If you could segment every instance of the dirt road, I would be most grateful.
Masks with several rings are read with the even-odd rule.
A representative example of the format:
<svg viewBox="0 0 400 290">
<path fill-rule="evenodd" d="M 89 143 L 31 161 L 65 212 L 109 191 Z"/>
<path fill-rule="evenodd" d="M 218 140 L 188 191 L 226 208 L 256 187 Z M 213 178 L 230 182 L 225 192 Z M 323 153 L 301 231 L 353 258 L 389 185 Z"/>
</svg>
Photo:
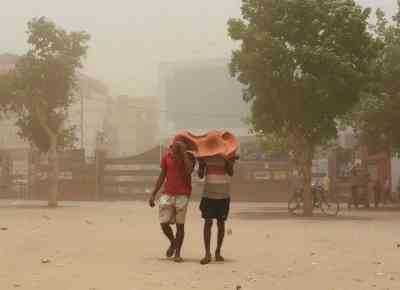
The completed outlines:
<svg viewBox="0 0 400 290">
<path fill-rule="evenodd" d="M 202 225 L 196 203 L 192 204 L 189 213 L 183 255 L 186 263 L 178 264 L 163 258 L 167 244 L 160 232 L 157 220 L 157 210 L 148 208 L 144 202 L 108 203 L 63 203 L 62 207 L 52 210 L 31 202 L 17 203 L 0 201 L 0 289 L 77 290 L 155 290 L 217 289 L 330 290 L 400 289 L 400 211 L 343 211 L 340 217 L 333 219 L 318 217 L 308 219 L 302 218 L 292 218 L 287 215 L 285 204 L 233 203 L 229 226 L 233 232 L 226 240 L 224 251 L 227 262 L 220 264 L 198 265 L 203 253 L 202 242 Z"/>
</svg>

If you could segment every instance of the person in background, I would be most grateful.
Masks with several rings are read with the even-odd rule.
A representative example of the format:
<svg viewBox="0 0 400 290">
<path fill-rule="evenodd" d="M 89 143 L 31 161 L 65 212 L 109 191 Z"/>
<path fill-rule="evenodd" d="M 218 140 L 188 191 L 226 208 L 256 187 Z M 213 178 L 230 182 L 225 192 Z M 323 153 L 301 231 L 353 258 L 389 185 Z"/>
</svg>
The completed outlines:
<svg viewBox="0 0 400 290">
<path fill-rule="evenodd" d="M 198 174 L 199 178 L 205 177 L 205 182 L 202 199 L 200 205 L 200 209 L 204 223 L 203 234 L 205 250 L 205 257 L 199 262 L 203 265 L 211 263 L 212 258 L 210 246 L 211 240 L 211 232 L 213 223 L 213 219 L 217 221 L 218 232 L 217 237 L 217 245 L 215 253 L 215 259 L 218 263 L 224 261 L 221 251 L 225 233 L 225 223 L 228 217 L 230 206 L 230 179 L 234 173 L 234 165 L 236 158 L 226 160 L 220 156 L 213 156 L 199 159 L 199 167 Z"/>
<path fill-rule="evenodd" d="M 328 175 L 329 174 L 326 174 L 323 179 L 323 186 L 325 193 L 329 194 L 330 193 L 330 189 L 331 185 L 330 179 Z"/>
<path fill-rule="evenodd" d="M 385 204 L 388 202 L 386 201 L 393 202 L 393 201 L 391 193 L 391 184 L 390 179 L 388 176 L 385 180 L 383 188 L 383 203 Z"/>
<path fill-rule="evenodd" d="M 181 257 L 181 250 L 184 238 L 186 213 L 192 189 L 191 178 L 191 174 L 194 168 L 195 160 L 186 150 L 186 144 L 180 141 L 174 141 L 167 153 L 163 157 L 161 163 L 161 172 L 151 196 L 149 200 L 150 207 L 154 207 L 157 193 L 164 183 L 164 191 L 159 200 L 159 215 L 161 227 L 163 232 L 171 244 L 165 253 L 168 258 L 174 256 L 174 261 L 178 263 L 184 261 Z M 170 224 L 176 224 L 176 234 L 175 236 Z"/>
<path fill-rule="evenodd" d="M 374 195 L 374 200 L 375 208 L 378 208 L 379 204 L 381 200 L 382 188 L 381 182 L 380 181 L 378 177 L 375 182 L 373 187 Z"/>
<path fill-rule="evenodd" d="M 358 170 L 358 166 L 356 165 L 352 168 L 351 173 L 351 195 L 349 203 L 349 208 L 351 207 L 351 203 L 356 208 L 358 208 L 359 202 L 359 186 L 358 188 L 359 183 L 358 178 L 359 180 Z"/>
<path fill-rule="evenodd" d="M 397 200 L 400 201 L 400 178 L 399 176 L 397 183 Z"/>
<path fill-rule="evenodd" d="M 366 208 L 370 208 L 370 183 L 370 174 L 369 174 L 367 166 L 364 164 L 362 164 L 361 169 L 359 183 L 359 187 L 361 190 L 361 196 L 363 200 L 364 204 Z"/>
</svg>

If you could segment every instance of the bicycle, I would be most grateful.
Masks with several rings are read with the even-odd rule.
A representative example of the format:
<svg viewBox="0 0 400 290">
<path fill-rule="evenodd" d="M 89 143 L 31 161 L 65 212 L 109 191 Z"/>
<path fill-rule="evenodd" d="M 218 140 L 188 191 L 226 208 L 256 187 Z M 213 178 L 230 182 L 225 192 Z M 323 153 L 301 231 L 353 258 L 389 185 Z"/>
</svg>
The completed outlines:
<svg viewBox="0 0 400 290">
<path fill-rule="evenodd" d="M 321 212 L 328 216 L 337 216 L 340 210 L 340 205 L 337 199 L 333 196 L 327 194 L 325 190 L 321 186 L 317 185 L 313 185 L 311 189 L 313 198 L 313 208 L 320 208 Z M 292 196 L 288 202 L 288 211 L 293 215 L 299 215 L 303 213 L 304 205 L 303 189 L 298 189 L 294 191 Z"/>
</svg>

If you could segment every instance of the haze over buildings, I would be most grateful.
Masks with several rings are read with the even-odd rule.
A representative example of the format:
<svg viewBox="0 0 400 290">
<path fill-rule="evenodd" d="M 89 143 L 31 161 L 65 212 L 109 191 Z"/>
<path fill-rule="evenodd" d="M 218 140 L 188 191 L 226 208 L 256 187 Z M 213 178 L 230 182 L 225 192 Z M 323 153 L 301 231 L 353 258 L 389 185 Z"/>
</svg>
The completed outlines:
<svg viewBox="0 0 400 290">
<path fill-rule="evenodd" d="M 92 38 L 85 70 L 90 76 L 102 80 L 110 87 L 112 95 L 129 94 L 127 95 L 153 96 L 157 94 L 158 77 L 158 67 L 161 62 L 170 62 L 186 60 L 221 59 L 229 58 L 231 51 L 234 46 L 233 42 L 228 38 L 226 22 L 231 17 L 240 16 L 240 0 L 164 1 L 147 0 L 81 1 L 75 0 L 65 1 L 43 0 L 32 1 L 16 0 L 7 2 L 0 11 L 0 28 L 1 42 L 0 53 L 12 52 L 22 54 L 26 49 L 26 24 L 29 19 L 36 16 L 46 16 L 65 28 L 69 30 L 86 30 L 91 34 Z M 388 14 L 392 14 L 396 6 L 396 0 L 358 0 L 361 4 L 384 8 Z"/>
<path fill-rule="evenodd" d="M 83 143 L 85 147 L 95 148 L 98 129 L 92 131 L 88 128 L 104 128 L 100 115 L 117 116 L 114 121 L 107 120 L 107 130 L 120 126 L 119 133 L 121 137 L 113 138 L 114 144 L 129 142 L 113 149 L 114 154 L 128 154 L 140 152 L 156 143 L 160 132 L 165 136 L 185 127 L 199 132 L 212 128 L 237 129 L 240 135 L 248 130 L 242 121 L 248 111 L 248 107 L 241 99 L 241 88 L 239 83 L 230 77 L 226 67 L 235 44 L 228 37 L 226 24 L 229 18 L 240 16 L 241 0 L 163 1 L 116 0 L 112 1 L 52 1 L 48 0 L 28 1 L 16 0 L 7 4 L 5 9 L 0 9 L 0 33 L 2 37 L 1 54 L 6 52 L 20 54 L 26 52 L 26 24 L 33 17 L 46 16 L 68 30 L 85 30 L 91 34 L 90 48 L 83 73 L 106 84 L 109 90 L 107 94 L 97 95 L 98 89 L 85 93 L 84 105 L 89 109 L 85 114 Z M 127 110 L 126 119 L 113 112 L 106 111 L 108 98 L 124 95 L 133 100 L 115 101 L 117 107 L 120 102 L 130 104 L 120 112 Z M 361 4 L 370 6 L 374 8 L 381 7 L 389 14 L 393 14 L 396 7 L 396 0 L 358 0 Z M 71 119 L 79 125 L 81 121 L 81 103 L 76 103 L 71 110 Z M 143 128 L 128 129 L 141 119 L 146 120 L 152 119 L 156 122 L 160 116 L 158 126 L 150 122 Z M 145 114 L 134 109 L 133 103 L 148 108 Z M 77 136 L 81 135 L 81 126 L 78 126 Z M 127 120 L 128 126 L 122 126 L 123 120 Z M 3 68 L 9 68 L 10 64 L 3 63 Z M 134 137 L 140 132 L 144 138 Z M 135 146 L 130 143 L 135 138 Z M 86 86 L 82 82 L 83 92 Z"/>
</svg>

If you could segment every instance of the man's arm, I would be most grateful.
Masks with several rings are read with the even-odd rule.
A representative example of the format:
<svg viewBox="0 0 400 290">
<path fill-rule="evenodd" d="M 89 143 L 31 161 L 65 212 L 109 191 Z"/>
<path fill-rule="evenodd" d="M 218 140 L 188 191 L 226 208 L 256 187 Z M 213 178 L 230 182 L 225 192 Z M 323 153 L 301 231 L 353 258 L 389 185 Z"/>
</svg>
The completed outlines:
<svg viewBox="0 0 400 290">
<path fill-rule="evenodd" d="M 198 177 L 201 179 L 203 179 L 205 175 L 205 171 L 206 167 L 204 160 L 200 159 L 197 161 L 199 162 Z"/>
<path fill-rule="evenodd" d="M 184 164 L 187 175 L 191 175 L 194 169 L 195 161 L 193 156 L 186 152 L 184 152 L 183 155 Z"/>
<path fill-rule="evenodd" d="M 227 173 L 229 176 L 233 176 L 234 174 L 234 166 L 235 160 L 233 159 L 229 159 L 231 160 L 226 160 L 225 165 L 225 169 Z"/>
<path fill-rule="evenodd" d="M 185 171 L 187 175 L 191 175 L 193 171 L 195 163 L 195 161 L 194 156 L 193 156 L 185 150 L 187 150 L 186 144 L 182 142 L 179 142 L 179 151 L 182 159 L 183 159 Z"/>
<path fill-rule="evenodd" d="M 149 200 L 149 203 L 150 207 L 154 207 L 155 205 L 155 199 L 158 192 L 161 188 L 165 180 L 166 174 L 166 169 L 163 167 L 159 176 L 157 180 L 156 185 Z"/>
</svg>

